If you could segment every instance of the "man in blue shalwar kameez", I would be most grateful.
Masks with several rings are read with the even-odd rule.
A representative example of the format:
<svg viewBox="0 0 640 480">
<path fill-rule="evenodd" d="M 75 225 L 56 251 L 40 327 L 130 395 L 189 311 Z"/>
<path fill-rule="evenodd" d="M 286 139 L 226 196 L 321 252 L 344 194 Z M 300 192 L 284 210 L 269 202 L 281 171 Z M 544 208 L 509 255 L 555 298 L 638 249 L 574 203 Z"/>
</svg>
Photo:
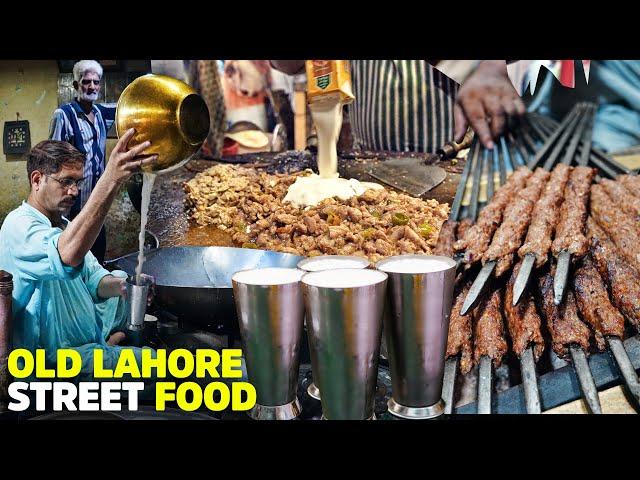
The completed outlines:
<svg viewBox="0 0 640 480">
<path fill-rule="evenodd" d="M 135 130 L 129 130 L 120 139 L 112 152 L 104 173 L 97 183 L 85 207 L 71 222 L 65 218 L 75 201 L 83 180 L 84 155 L 67 142 L 48 140 L 39 143 L 27 154 L 27 171 L 31 188 L 29 198 L 7 216 L 0 230 L 0 268 L 13 274 L 13 324 L 12 347 L 31 350 L 46 349 L 47 364 L 55 365 L 57 349 L 72 348 L 82 354 L 83 366 L 78 380 L 92 379 L 93 353 L 95 349 L 103 349 L 105 368 L 114 368 L 123 346 L 116 346 L 122 340 L 126 319 L 122 298 L 126 273 L 121 271 L 108 272 L 98 262 L 90 250 L 103 225 L 107 213 L 121 185 L 134 173 L 157 160 L 157 156 L 142 156 L 143 150 L 149 146 L 149 142 L 127 149 Z M 141 350 L 134 349 L 139 361 Z"/>
</svg>

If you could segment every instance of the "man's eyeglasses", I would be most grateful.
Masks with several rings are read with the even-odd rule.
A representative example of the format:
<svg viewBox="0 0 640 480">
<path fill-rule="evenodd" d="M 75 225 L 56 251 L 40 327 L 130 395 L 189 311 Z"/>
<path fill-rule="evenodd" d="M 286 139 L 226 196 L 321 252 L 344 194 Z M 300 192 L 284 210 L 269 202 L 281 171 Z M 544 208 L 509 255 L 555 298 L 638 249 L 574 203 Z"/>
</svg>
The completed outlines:
<svg viewBox="0 0 640 480">
<path fill-rule="evenodd" d="M 85 180 L 84 178 L 76 180 L 69 178 L 58 179 L 52 176 L 45 174 L 45 176 L 52 179 L 61 184 L 63 188 L 67 189 L 67 190 L 74 186 L 76 186 L 79 191 L 84 184 Z"/>
<path fill-rule="evenodd" d="M 84 85 L 88 85 L 92 83 L 95 85 L 99 85 L 100 84 L 100 80 L 84 79 L 80 82 Z"/>
</svg>

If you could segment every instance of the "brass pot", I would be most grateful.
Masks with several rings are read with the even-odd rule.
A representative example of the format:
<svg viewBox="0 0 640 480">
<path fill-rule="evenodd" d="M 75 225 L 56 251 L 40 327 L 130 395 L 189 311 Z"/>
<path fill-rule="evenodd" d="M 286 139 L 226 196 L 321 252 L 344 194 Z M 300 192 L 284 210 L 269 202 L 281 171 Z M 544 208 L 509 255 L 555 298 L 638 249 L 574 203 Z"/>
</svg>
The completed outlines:
<svg viewBox="0 0 640 480">
<path fill-rule="evenodd" d="M 144 151 L 145 155 L 158 154 L 158 161 L 152 166 L 144 167 L 147 172 L 163 172 L 177 168 L 187 162 L 191 156 L 197 152 L 209 133 L 210 119 L 208 108 L 202 97 L 191 87 L 182 81 L 164 75 L 148 74 L 137 78 L 124 89 L 118 101 L 115 120 L 118 138 L 131 127 L 137 131 L 129 143 L 129 148 L 148 140 L 151 141 L 151 146 Z"/>
</svg>

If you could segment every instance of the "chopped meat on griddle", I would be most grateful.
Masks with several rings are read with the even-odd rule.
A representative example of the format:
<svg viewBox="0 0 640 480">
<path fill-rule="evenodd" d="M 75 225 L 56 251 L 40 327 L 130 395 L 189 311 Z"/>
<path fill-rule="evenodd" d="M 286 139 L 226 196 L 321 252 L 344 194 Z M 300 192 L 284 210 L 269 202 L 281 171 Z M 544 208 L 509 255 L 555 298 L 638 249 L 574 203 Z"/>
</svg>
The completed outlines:
<svg viewBox="0 0 640 480">
<path fill-rule="evenodd" d="M 292 174 L 269 174 L 255 169 L 231 165 L 214 165 L 185 183 L 186 203 L 192 220 L 202 226 L 213 225 L 230 233 L 235 245 L 292 253 L 305 256 L 332 254 L 363 256 L 374 262 L 388 256 L 404 253 L 431 254 L 441 227 L 449 212 L 449 206 L 432 199 L 424 200 L 384 189 L 368 189 L 362 195 L 343 200 L 336 197 L 323 200 L 318 205 L 304 209 L 283 201 L 288 189 L 299 176 L 309 175 L 310 171 L 299 172 Z"/>
</svg>

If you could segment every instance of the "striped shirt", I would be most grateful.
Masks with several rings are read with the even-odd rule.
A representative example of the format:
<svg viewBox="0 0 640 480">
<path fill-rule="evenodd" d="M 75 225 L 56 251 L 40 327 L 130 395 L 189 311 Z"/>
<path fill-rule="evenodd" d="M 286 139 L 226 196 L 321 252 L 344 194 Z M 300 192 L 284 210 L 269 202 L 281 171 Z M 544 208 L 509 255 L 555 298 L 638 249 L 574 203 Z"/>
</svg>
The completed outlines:
<svg viewBox="0 0 640 480">
<path fill-rule="evenodd" d="M 68 142 L 75 146 L 78 150 L 86 155 L 83 175 L 86 180 L 80 190 L 79 199 L 72 209 L 71 216 L 75 216 L 86 203 L 97 182 L 104 170 L 105 165 L 106 143 L 107 132 L 115 120 L 115 106 L 99 105 L 94 104 L 92 108 L 95 123 L 91 122 L 76 100 L 55 110 L 51 123 L 49 138 L 53 140 L 59 140 Z"/>
<path fill-rule="evenodd" d="M 412 151 L 433 153 L 446 142 L 454 139 L 454 126 L 453 108 L 458 84 L 437 70 L 424 60 L 352 60 L 350 64 L 355 101 L 348 106 L 349 118 L 356 148 L 371 150 Z"/>
</svg>

